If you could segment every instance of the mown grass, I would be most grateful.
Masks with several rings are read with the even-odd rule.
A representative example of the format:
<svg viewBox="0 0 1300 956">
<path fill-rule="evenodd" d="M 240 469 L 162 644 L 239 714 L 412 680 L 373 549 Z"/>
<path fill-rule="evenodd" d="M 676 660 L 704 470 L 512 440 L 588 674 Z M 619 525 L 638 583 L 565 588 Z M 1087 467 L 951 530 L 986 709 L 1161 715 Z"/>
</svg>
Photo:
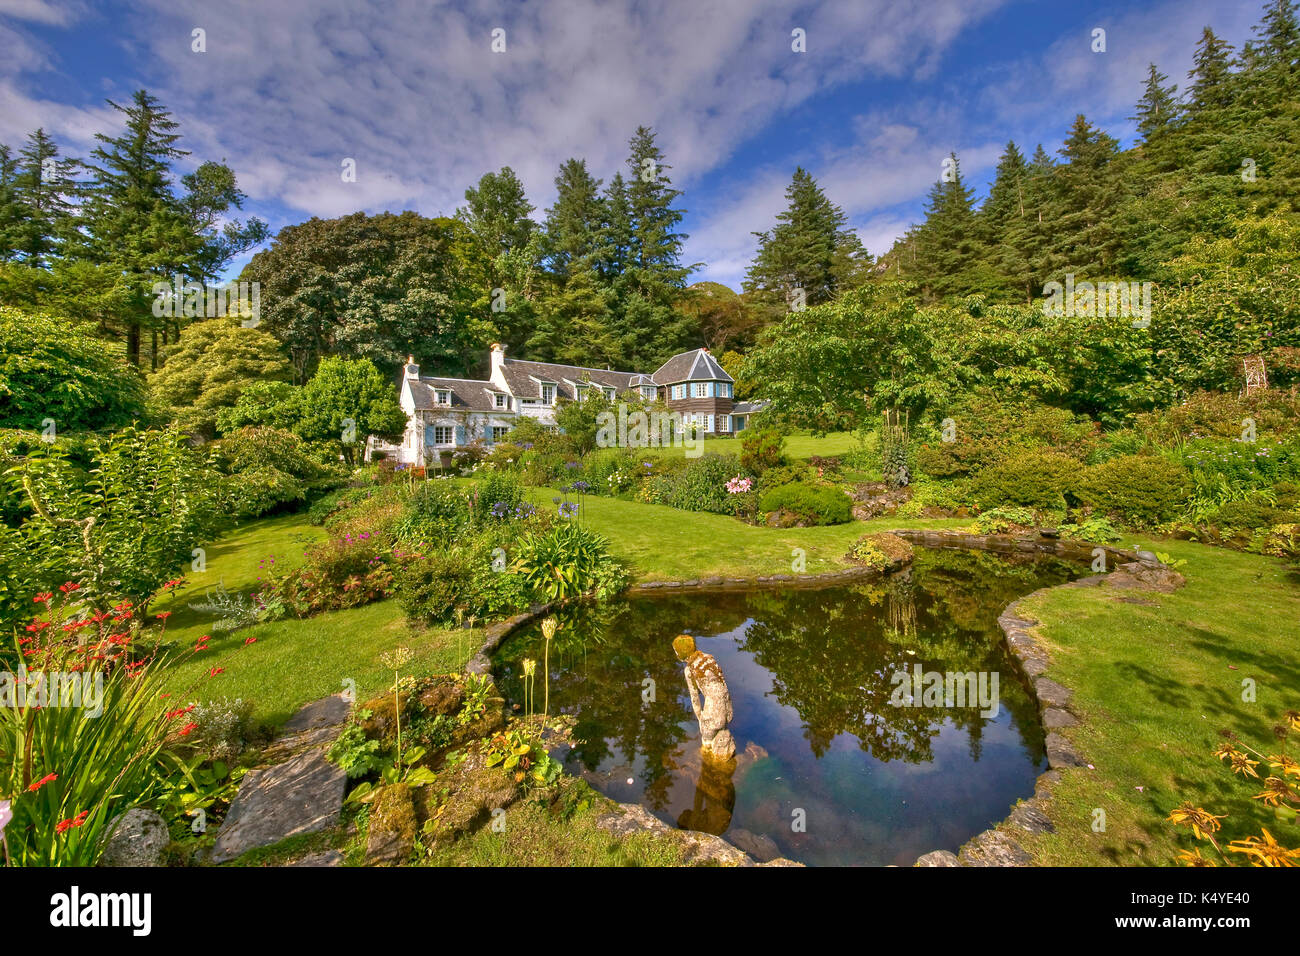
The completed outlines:
<svg viewBox="0 0 1300 956">
<path fill-rule="evenodd" d="M 792 573 L 798 549 L 803 551 L 807 574 L 819 573 L 847 567 L 844 557 L 855 540 L 866 532 L 903 527 L 936 528 L 969 524 L 969 519 L 904 519 L 893 517 L 821 527 L 784 529 L 752 526 L 732 517 L 605 497 L 585 496 L 582 502 L 581 522 L 609 539 L 614 554 L 632 564 L 637 581 L 672 580 L 714 576 L 750 577 Z M 534 489 L 531 498 L 538 507 L 553 508 L 552 498 L 562 494 L 555 489 Z"/>
<path fill-rule="evenodd" d="M 172 660 L 169 689 L 178 699 L 207 701 L 220 698 L 252 700 L 254 721 L 271 728 L 284 722 L 303 704 L 343 690 L 351 680 L 361 701 L 391 685 L 392 674 L 379 659 L 384 652 L 403 645 L 415 652 L 410 667 L 425 674 L 459 670 L 481 641 L 481 632 L 410 628 L 395 601 L 388 600 L 352 609 L 324 613 L 307 619 L 288 618 L 227 633 L 213 631 L 214 615 L 190 608 L 220 582 L 232 596 L 256 590 L 270 558 L 279 566 L 301 563 L 303 546 L 326 535 L 300 514 L 251 523 L 228 534 L 206 548 L 206 571 L 187 574 L 191 586 L 152 607 L 151 613 L 173 612 L 167 620 L 165 648 Z M 209 635 L 208 651 L 192 653 L 202 636 Z"/>
<path fill-rule="evenodd" d="M 1049 807 L 1058 831 L 1030 839 L 1040 862 L 1049 865 L 1169 865 L 1178 850 L 1196 846 L 1190 832 L 1165 821 L 1172 810 L 1187 800 L 1216 814 L 1226 814 L 1220 843 L 1259 832 L 1261 823 L 1288 847 L 1300 844 L 1300 826 L 1279 820 L 1250 796 L 1264 789 L 1259 781 L 1236 777 L 1211 754 L 1228 730 L 1268 754 L 1277 748 L 1272 731 L 1283 711 L 1300 708 L 1300 668 L 1296 654 L 1300 625 L 1300 592 L 1295 575 L 1274 559 L 1181 542 L 1131 539 L 1185 561 L 1186 586 L 1175 593 L 1123 592 L 1105 588 L 1057 589 L 1022 606 L 1044 623 L 1036 630 L 1051 652 L 1052 664 L 1046 675 L 1071 688 L 1084 723 L 1066 732 L 1093 768 L 1067 770 Z M 1255 702 L 1243 701 L 1243 680 L 1255 682 Z M 1098 808 L 1105 814 L 1105 832 L 1093 830 Z M 1151 604 L 1123 602 L 1125 595 Z"/>
<path fill-rule="evenodd" d="M 819 437 L 808 433 L 795 433 L 786 436 L 784 450 L 789 457 L 806 459 L 813 455 L 824 456 L 840 456 L 858 447 L 858 439 L 850 432 L 833 432 Z M 729 454 L 740 454 L 744 432 L 740 437 L 706 437 L 702 444 L 702 453 Z M 648 448 L 638 449 L 638 454 L 642 452 L 653 455 L 683 454 L 680 447 L 664 448 Z"/>
</svg>

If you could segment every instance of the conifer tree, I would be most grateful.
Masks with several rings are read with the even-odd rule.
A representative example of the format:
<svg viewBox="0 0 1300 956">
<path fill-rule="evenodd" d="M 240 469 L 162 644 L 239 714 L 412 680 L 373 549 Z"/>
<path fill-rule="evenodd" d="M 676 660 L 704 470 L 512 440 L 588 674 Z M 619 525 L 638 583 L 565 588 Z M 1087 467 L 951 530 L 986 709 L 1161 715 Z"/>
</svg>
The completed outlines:
<svg viewBox="0 0 1300 956">
<path fill-rule="evenodd" d="M 547 211 L 545 225 L 547 256 L 551 272 L 563 280 L 573 268 L 589 268 L 597 262 L 601 249 L 600 231 L 605 214 L 600 193 L 600 181 L 591 176 L 584 160 L 572 158 L 564 163 L 554 180 L 557 192 L 555 203 Z"/>
</svg>

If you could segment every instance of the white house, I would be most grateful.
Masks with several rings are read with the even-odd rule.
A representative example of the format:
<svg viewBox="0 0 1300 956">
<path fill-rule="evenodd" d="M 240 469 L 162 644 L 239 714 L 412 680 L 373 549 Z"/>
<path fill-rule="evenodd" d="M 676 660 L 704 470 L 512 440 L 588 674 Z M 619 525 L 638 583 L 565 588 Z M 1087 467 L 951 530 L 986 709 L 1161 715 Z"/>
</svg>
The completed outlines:
<svg viewBox="0 0 1300 956">
<path fill-rule="evenodd" d="M 745 428 L 749 416 L 760 409 L 760 403 L 734 403 L 732 392 L 734 382 L 704 347 L 674 356 L 653 374 L 596 369 L 506 358 L 505 347 L 495 343 L 491 348 L 490 378 L 479 380 L 422 376 L 412 357 L 404 367 L 398 400 L 408 417 L 408 425 L 400 446 L 372 440 L 369 454 L 379 453 L 407 464 L 424 464 L 476 442 L 489 448 L 503 438 L 521 414 L 553 426 L 558 402 L 585 398 L 590 389 L 600 389 L 610 402 L 630 393 L 647 400 L 663 399 L 669 407 L 698 424 L 706 434 L 731 435 Z"/>
</svg>

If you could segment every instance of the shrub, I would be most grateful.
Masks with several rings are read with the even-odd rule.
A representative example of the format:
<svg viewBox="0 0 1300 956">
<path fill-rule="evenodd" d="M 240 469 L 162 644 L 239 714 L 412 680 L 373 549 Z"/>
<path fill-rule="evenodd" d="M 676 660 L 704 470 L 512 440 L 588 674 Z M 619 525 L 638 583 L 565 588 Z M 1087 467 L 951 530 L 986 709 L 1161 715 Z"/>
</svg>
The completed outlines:
<svg viewBox="0 0 1300 956">
<path fill-rule="evenodd" d="M 267 603 L 278 602 L 301 618 L 324 611 L 360 606 L 387 596 L 393 584 L 392 555 L 383 549 L 377 537 L 364 532 L 360 537 L 344 536 L 313 545 L 306 550 L 304 565 L 286 572 L 273 572 L 259 599 Z"/>
<path fill-rule="evenodd" d="M 796 483 L 810 483 L 815 480 L 813 470 L 806 462 L 796 461 L 787 464 L 769 469 L 761 475 L 758 481 L 758 487 L 760 494 L 784 485 Z"/>
<path fill-rule="evenodd" d="M 1054 513 L 1063 513 L 1066 507 L 1065 493 L 1072 490 L 1081 468 L 1079 461 L 1061 453 L 1045 449 L 1022 449 L 977 473 L 970 481 L 968 492 L 970 500 L 982 510 L 1008 505 L 1017 505 Z"/>
<path fill-rule="evenodd" d="M 398 540 L 409 543 L 423 542 L 428 545 L 444 544 L 454 540 L 470 526 L 472 519 L 471 505 L 468 497 L 452 483 L 441 479 L 422 483 L 407 502 L 406 511 L 394 526 L 394 533 Z"/>
<path fill-rule="evenodd" d="M 492 519 L 499 519 L 509 514 L 513 514 L 524 501 L 525 495 L 523 485 L 512 472 L 488 471 L 476 480 L 470 493 L 471 511 L 475 525 L 480 526 Z"/>
<path fill-rule="evenodd" d="M 800 483 L 791 483 L 769 490 L 761 496 L 759 507 L 764 512 L 784 512 L 810 524 L 822 525 L 848 522 L 851 516 L 852 500 L 843 490 L 830 486 L 822 486 Z"/>
<path fill-rule="evenodd" d="M 1099 512 L 1133 528 L 1149 528 L 1176 518 L 1186 506 L 1186 501 L 1190 487 L 1186 471 L 1178 464 L 1162 457 L 1130 455 L 1117 458 L 1085 470 L 1078 492 L 1079 498 Z"/>
<path fill-rule="evenodd" d="M 893 561 L 909 559 L 914 552 L 909 543 L 892 533 L 866 533 L 856 541 L 848 556 L 852 560 L 871 569 L 879 571 L 886 569 Z"/>
<path fill-rule="evenodd" d="M 726 489 L 726 483 L 738 473 L 739 462 L 736 456 L 709 453 L 694 459 L 688 459 L 685 468 L 677 474 L 666 477 L 663 485 L 659 486 L 659 503 L 685 510 L 726 514 L 734 514 L 738 505 Z"/>
<path fill-rule="evenodd" d="M 747 429 L 742 436 L 742 450 L 740 458 L 740 466 L 752 475 L 761 476 L 769 469 L 778 468 L 788 463 L 784 450 L 784 437 L 774 428 L 766 427 Z"/>
<path fill-rule="evenodd" d="M 1036 522 L 1035 514 L 1030 510 L 1022 507 L 1011 507 L 1007 508 L 994 508 L 980 514 L 976 519 L 975 526 L 979 534 L 1001 534 L 1013 531 L 1020 532 L 1032 528 Z"/>
<path fill-rule="evenodd" d="M 609 554 L 607 541 L 603 537 L 576 524 L 567 522 L 546 530 L 525 535 L 517 549 L 514 570 L 521 575 L 527 587 L 539 596 L 551 601 L 573 597 L 595 590 L 600 598 L 611 596 L 626 584 L 626 574 L 620 563 Z"/>
<path fill-rule="evenodd" d="M 231 760 L 242 752 L 250 736 L 252 703 L 238 698 L 233 700 L 222 698 L 197 704 L 187 717 L 194 726 L 188 740 L 190 745 L 210 759 L 219 760 Z"/>
<path fill-rule="evenodd" d="M 468 613 L 479 613 L 475 600 L 475 556 L 463 549 L 435 550 L 426 555 L 404 561 L 395 573 L 394 590 L 399 604 L 408 618 L 435 625 L 449 625 L 455 621 L 457 607 Z"/>
<path fill-rule="evenodd" d="M 1109 543 L 1120 539 L 1121 535 L 1108 518 L 1100 515 L 1090 515 L 1070 524 L 1062 525 L 1060 530 L 1063 535 L 1091 542 Z"/>
</svg>

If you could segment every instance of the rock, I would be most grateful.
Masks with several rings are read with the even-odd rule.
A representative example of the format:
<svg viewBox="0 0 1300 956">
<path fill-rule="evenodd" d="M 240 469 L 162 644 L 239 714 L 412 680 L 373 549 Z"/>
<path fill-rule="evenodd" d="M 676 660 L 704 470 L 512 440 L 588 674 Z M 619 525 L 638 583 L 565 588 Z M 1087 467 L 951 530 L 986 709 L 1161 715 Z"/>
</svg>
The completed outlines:
<svg viewBox="0 0 1300 956">
<path fill-rule="evenodd" d="M 434 843 L 445 843 L 478 829 L 491 819 L 495 810 L 504 810 L 517 798 L 518 787 L 510 773 L 499 768 L 489 768 L 483 765 L 482 756 L 475 756 L 452 770 L 439 775 L 439 788 L 448 788 L 450 795 L 445 804 L 430 813 L 434 825 L 429 829 Z"/>
<path fill-rule="evenodd" d="M 1007 834 L 997 830 L 988 830 L 980 834 L 963 846 L 959 854 L 959 860 L 967 866 L 992 867 L 1011 867 L 1028 865 L 1033 858 Z"/>
<path fill-rule="evenodd" d="M 346 781 L 345 771 L 327 761 L 324 747 L 306 750 L 279 765 L 251 771 L 243 777 L 238 793 L 217 836 L 211 858 L 212 862 L 219 863 L 234 859 L 250 849 L 272 845 L 288 837 L 317 831 L 338 825 Z"/>
<path fill-rule="evenodd" d="M 1065 767 L 1084 766 L 1085 761 L 1068 739 L 1057 733 L 1053 732 L 1046 735 L 1046 750 L 1049 766 L 1054 769 Z"/>
<path fill-rule="evenodd" d="M 1051 821 L 1043 811 L 1031 803 L 1027 802 L 1019 805 L 1015 808 L 1008 819 L 1010 823 L 1028 832 L 1036 833 L 1049 832 L 1055 832 L 1055 828 Z"/>
<path fill-rule="evenodd" d="M 613 812 L 603 815 L 596 820 L 596 827 L 621 837 L 644 831 L 663 833 L 674 832 L 669 826 L 661 821 L 646 809 L 636 804 L 619 804 L 619 812 Z"/>
<path fill-rule="evenodd" d="M 310 703 L 304 706 L 283 725 L 277 738 L 262 755 L 265 762 L 277 762 L 286 760 L 307 748 L 331 745 L 348 718 L 350 709 L 348 702 L 342 695 L 334 695 Z"/>
<path fill-rule="evenodd" d="M 1079 722 L 1072 714 L 1065 710 L 1058 708 L 1048 708 L 1044 711 L 1042 721 L 1044 728 L 1050 730 L 1076 726 Z"/>
<path fill-rule="evenodd" d="M 1064 708 L 1068 706 L 1072 697 L 1072 692 L 1058 683 L 1046 678 L 1040 677 L 1034 681 L 1035 691 L 1039 701 L 1045 707 Z"/>
<path fill-rule="evenodd" d="M 1150 564 L 1138 562 L 1130 562 L 1119 566 L 1105 578 L 1104 586 L 1119 589 L 1139 589 L 1170 593 L 1185 585 L 1185 579 L 1181 574 L 1162 564 Z"/>
<path fill-rule="evenodd" d="M 780 858 L 781 854 L 779 847 L 770 837 L 752 832 L 741 828 L 731 828 L 726 831 L 725 839 L 733 845 L 743 851 L 756 860 L 762 862 L 767 862 Z"/>
<path fill-rule="evenodd" d="M 964 865 L 954 853 L 944 850 L 937 850 L 923 855 L 916 860 L 913 867 L 959 867 Z"/>
<path fill-rule="evenodd" d="M 335 867 L 342 866 L 344 861 L 344 854 L 339 849 L 330 849 L 309 854 L 296 861 L 285 865 L 295 867 Z"/>
<path fill-rule="evenodd" d="M 374 801 L 369 818 L 366 854 L 366 862 L 370 865 L 399 865 L 408 861 L 415 844 L 417 825 L 416 815 L 410 788 L 405 784 L 400 783 L 383 787 Z"/>
<path fill-rule="evenodd" d="M 164 819 L 154 811 L 137 807 L 120 815 L 109 825 L 99 865 L 106 867 L 162 867 L 165 850 L 172 840 Z"/>
<path fill-rule="evenodd" d="M 451 677 L 433 677 L 428 684 L 420 688 L 417 697 L 418 704 L 426 715 L 454 716 L 460 712 L 466 699 L 465 685 Z"/>
</svg>

